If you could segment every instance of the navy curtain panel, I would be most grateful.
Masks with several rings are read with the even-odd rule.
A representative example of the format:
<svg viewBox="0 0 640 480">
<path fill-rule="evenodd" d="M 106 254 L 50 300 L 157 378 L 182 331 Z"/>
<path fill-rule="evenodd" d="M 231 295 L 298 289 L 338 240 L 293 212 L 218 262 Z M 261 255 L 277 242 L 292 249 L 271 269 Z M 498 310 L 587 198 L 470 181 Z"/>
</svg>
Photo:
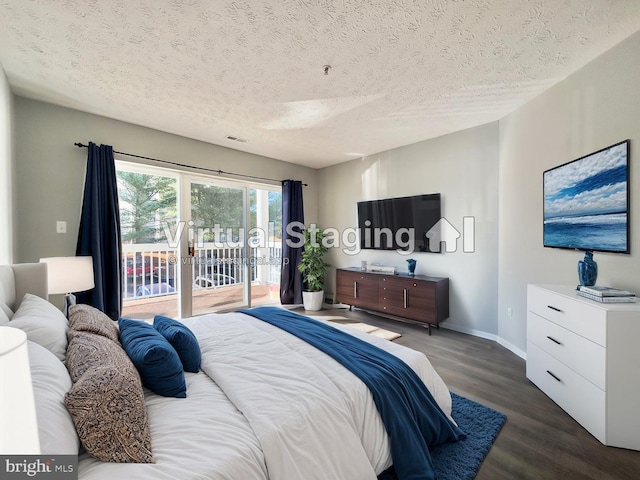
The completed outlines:
<svg viewBox="0 0 640 480">
<path fill-rule="evenodd" d="M 302 294 L 303 286 L 302 275 L 298 269 L 302 253 L 303 245 L 296 233 L 301 234 L 304 228 L 303 193 L 302 181 L 286 180 L 282 182 L 282 216 L 283 220 L 282 235 L 282 265 L 280 285 L 280 300 L 282 304 L 302 304 Z M 300 243 L 298 248 L 289 245 Z M 299 221 L 298 225 L 292 224 Z"/>
<path fill-rule="evenodd" d="M 112 147 L 108 145 L 97 145 L 90 142 L 88 148 L 88 156 L 84 194 L 77 246 L 76 255 L 92 255 L 95 281 L 95 289 L 77 294 L 77 302 L 91 305 L 102 311 L 115 321 L 119 318 L 122 307 L 121 282 L 122 277 L 121 242 L 121 233 L 115 164 Z"/>
</svg>

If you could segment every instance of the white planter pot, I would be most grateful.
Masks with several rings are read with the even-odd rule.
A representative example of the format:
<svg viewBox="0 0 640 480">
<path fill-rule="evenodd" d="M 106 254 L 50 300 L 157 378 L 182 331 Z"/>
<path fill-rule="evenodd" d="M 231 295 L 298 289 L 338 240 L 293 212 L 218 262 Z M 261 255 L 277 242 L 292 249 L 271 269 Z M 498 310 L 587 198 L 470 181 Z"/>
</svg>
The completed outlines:
<svg viewBox="0 0 640 480">
<path fill-rule="evenodd" d="M 303 291 L 303 305 L 305 310 L 310 311 L 317 311 L 321 310 L 324 298 L 324 292 L 323 290 L 314 292 Z"/>
</svg>

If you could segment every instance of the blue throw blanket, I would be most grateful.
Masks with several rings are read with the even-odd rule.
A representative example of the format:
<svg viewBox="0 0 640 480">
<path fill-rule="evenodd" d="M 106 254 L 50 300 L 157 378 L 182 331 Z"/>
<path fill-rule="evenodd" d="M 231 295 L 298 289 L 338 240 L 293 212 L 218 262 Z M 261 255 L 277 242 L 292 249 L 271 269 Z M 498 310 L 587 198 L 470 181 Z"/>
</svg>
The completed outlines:
<svg viewBox="0 0 640 480">
<path fill-rule="evenodd" d="M 422 381 L 410 367 L 397 357 L 367 342 L 361 340 L 331 326 L 308 317 L 277 307 L 259 307 L 241 312 L 280 328 L 302 339 L 330 356 L 347 368 L 364 382 L 371 392 L 388 434 L 394 469 L 399 480 L 434 480 L 435 476 L 428 447 L 464 438 L 465 434 L 448 419 Z"/>
</svg>

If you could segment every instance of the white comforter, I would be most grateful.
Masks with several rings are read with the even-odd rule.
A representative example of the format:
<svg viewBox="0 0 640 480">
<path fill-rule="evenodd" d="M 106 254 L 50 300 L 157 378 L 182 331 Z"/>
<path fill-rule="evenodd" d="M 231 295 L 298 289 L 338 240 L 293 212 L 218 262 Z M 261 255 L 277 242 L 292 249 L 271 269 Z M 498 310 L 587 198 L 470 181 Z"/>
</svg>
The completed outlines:
<svg viewBox="0 0 640 480">
<path fill-rule="evenodd" d="M 203 354 L 203 373 L 187 374 L 187 399 L 164 398 L 147 392 L 147 406 L 150 419 L 153 451 L 156 463 L 151 465 L 103 463 L 86 455 L 81 456 L 79 471 L 81 479 L 104 480 L 116 478 L 155 479 L 260 479 L 283 480 L 300 479 L 373 480 L 391 464 L 387 435 L 370 393 L 360 380 L 330 357 L 288 333 L 252 317 L 237 312 L 196 317 L 184 321 L 198 337 Z M 339 327 L 394 354 L 411 366 L 425 382 L 445 413 L 450 414 L 451 402 L 449 391 L 423 354 L 399 345 L 344 327 Z"/>
</svg>

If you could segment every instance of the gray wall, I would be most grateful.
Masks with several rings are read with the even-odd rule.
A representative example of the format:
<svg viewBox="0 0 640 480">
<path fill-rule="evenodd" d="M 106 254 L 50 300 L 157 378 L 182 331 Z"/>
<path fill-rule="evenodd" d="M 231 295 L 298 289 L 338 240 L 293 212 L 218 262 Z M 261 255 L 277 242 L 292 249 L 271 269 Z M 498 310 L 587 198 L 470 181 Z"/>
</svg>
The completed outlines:
<svg viewBox="0 0 640 480">
<path fill-rule="evenodd" d="M 17 262 L 37 261 L 40 257 L 73 255 L 75 251 L 83 191 L 87 150 L 74 147 L 75 141 L 86 144 L 90 141 L 112 145 L 115 150 L 191 165 L 277 179 L 293 178 L 309 184 L 304 191 L 306 220 L 313 221 L 317 219 L 317 172 L 312 169 L 268 158 L 242 152 L 78 111 L 20 97 L 15 97 L 16 155 L 17 232 L 13 235 L 17 245 Z M 67 234 L 56 234 L 57 220 L 67 221 Z M 122 160 L 133 160 L 128 157 L 121 157 Z"/>
<path fill-rule="evenodd" d="M 0 265 L 13 263 L 13 238 L 12 234 L 13 226 L 13 136 L 12 132 L 13 118 L 12 97 L 7 79 L 0 63 Z"/>
<path fill-rule="evenodd" d="M 419 194 L 441 193 L 444 217 L 462 232 L 463 216 L 475 217 L 475 253 L 463 253 L 461 238 L 455 253 L 414 253 L 410 257 L 417 260 L 416 274 L 450 277 L 450 318 L 442 325 L 462 331 L 495 338 L 498 333 L 497 317 L 498 207 L 498 122 L 362 158 L 320 170 L 320 227 L 332 227 L 340 230 L 357 227 L 356 205 L 358 201 Z M 357 266 L 364 260 L 397 267 L 399 271 L 406 272 L 406 256 L 387 251 L 363 250 L 356 255 L 348 254 L 337 248 L 332 248 L 328 260 L 334 267 Z M 327 289 L 331 291 L 335 290 L 335 270 L 330 270 Z"/>
<path fill-rule="evenodd" d="M 631 255 L 596 253 L 594 257 L 599 267 L 598 284 L 610 285 L 640 293 L 640 202 L 640 156 L 636 147 L 640 144 L 640 33 L 637 33 L 566 79 L 500 121 L 500 186 L 499 287 L 498 292 L 499 334 L 502 339 L 524 350 L 526 346 L 526 283 L 577 284 L 577 262 L 584 256 L 579 252 L 544 248 L 542 238 L 542 172 L 546 170 L 625 139 L 631 139 Z M 507 315 L 507 308 L 513 308 L 513 317 Z"/>
</svg>

